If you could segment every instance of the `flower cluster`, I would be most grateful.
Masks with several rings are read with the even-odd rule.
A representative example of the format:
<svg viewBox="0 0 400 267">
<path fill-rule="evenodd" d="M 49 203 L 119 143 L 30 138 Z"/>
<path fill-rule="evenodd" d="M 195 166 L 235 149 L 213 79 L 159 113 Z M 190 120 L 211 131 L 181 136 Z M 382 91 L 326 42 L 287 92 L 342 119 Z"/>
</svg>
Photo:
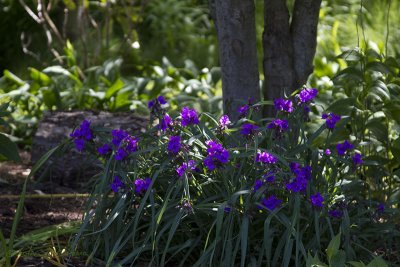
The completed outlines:
<svg viewBox="0 0 400 267">
<path fill-rule="evenodd" d="M 152 110 L 154 109 L 158 109 L 161 105 L 163 105 L 167 104 L 167 102 L 163 96 L 158 96 L 157 98 L 148 102 L 148 108 Z"/>
<path fill-rule="evenodd" d="M 163 117 L 163 118 L 160 119 L 159 128 L 160 129 L 163 131 L 166 131 L 168 128 L 172 128 L 173 123 L 171 117 L 167 114 L 166 113 Z"/>
<path fill-rule="evenodd" d="M 340 143 L 336 145 L 336 150 L 337 148 L 338 155 L 343 156 L 344 156 L 347 151 L 353 149 L 354 147 L 351 143 L 346 140 L 342 143 Z"/>
<path fill-rule="evenodd" d="M 224 116 L 221 116 L 219 120 L 221 127 L 225 128 L 226 127 L 231 123 L 231 122 L 228 116 L 226 115 L 222 115 Z"/>
<path fill-rule="evenodd" d="M 99 155 L 104 156 L 105 156 L 113 151 L 112 150 L 112 149 L 110 145 L 109 144 L 105 144 L 101 146 L 100 146 L 97 150 L 99 154 Z"/>
<path fill-rule="evenodd" d="M 284 111 L 288 113 L 289 113 L 293 112 L 294 108 L 293 109 L 293 104 L 291 100 L 280 98 L 274 100 L 274 104 L 275 108 L 279 111 Z"/>
<path fill-rule="evenodd" d="M 180 150 L 182 145 L 180 136 L 170 136 L 167 148 L 169 152 L 169 153 L 173 154 L 177 154 Z"/>
<path fill-rule="evenodd" d="M 143 179 L 139 178 L 134 181 L 135 189 L 135 193 L 139 194 L 143 193 L 148 190 L 149 187 L 151 183 L 151 179 L 149 178 L 147 178 Z"/>
<path fill-rule="evenodd" d="M 325 119 L 326 121 L 326 125 L 328 129 L 333 130 L 337 122 L 341 120 L 341 116 L 339 115 L 333 114 L 335 113 L 331 113 L 325 114 L 326 113 L 322 114 L 322 119 Z"/>
<path fill-rule="evenodd" d="M 275 164 L 277 162 L 277 158 L 273 155 L 269 153 L 264 151 L 265 152 L 257 152 L 255 159 L 256 162 L 260 162 L 270 164 Z"/>
<path fill-rule="evenodd" d="M 238 111 L 241 117 L 244 117 L 248 115 L 249 111 L 249 105 L 243 105 L 244 106 L 240 106 L 238 109 Z"/>
<path fill-rule="evenodd" d="M 197 170 L 197 168 L 196 168 L 194 160 L 189 160 L 187 163 L 185 162 L 180 166 L 176 169 L 176 173 L 177 172 L 179 177 L 182 177 L 186 171 L 188 169 L 193 170 Z"/>
<path fill-rule="evenodd" d="M 182 121 L 181 120 L 181 124 L 183 127 L 194 124 L 199 124 L 199 119 L 196 110 L 192 109 L 190 109 L 187 107 L 183 107 L 181 113 L 180 113 Z"/>
<path fill-rule="evenodd" d="M 70 135 L 74 140 L 75 146 L 78 151 L 83 151 L 85 142 L 93 139 L 93 135 L 91 130 L 90 127 L 90 121 L 86 120 L 84 120 L 78 128 L 73 131 Z"/>
<path fill-rule="evenodd" d="M 245 123 L 244 125 L 243 123 L 241 130 L 241 134 L 245 136 L 253 136 L 256 132 L 258 128 L 258 126 L 250 123 Z"/>
<path fill-rule="evenodd" d="M 218 167 L 221 167 L 229 161 L 229 153 L 226 149 L 225 150 L 221 144 L 216 142 L 212 140 L 207 140 L 206 143 L 208 147 L 207 150 L 208 155 L 207 156 L 204 160 L 204 164 L 209 170 L 213 170 Z"/>
<path fill-rule="evenodd" d="M 293 173 L 294 175 L 295 173 L 295 178 L 290 182 L 286 184 L 286 189 L 293 192 L 303 192 L 307 189 L 308 182 L 311 178 L 311 167 L 309 166 L 301 167 L 301 165 L 297 163 L 291 163 L 290 167 Z"/>
<path fill-rule="evenodd" d="M 313 206 L 316 207 L 323 207 L 324 198 L 323 198 L 319 192 L 318 192 L 315 194 L 310 196 L 310 200 Z"/>
<path fill-rule="evenodd" d="M 289 128 L 288 121 L 286 120 L 276 119 L 269 123 L 267 127 L 269 129 L 276 129 L 274 130 L 278 133 L 281 133 Z"/>
<path fill-rule="evenodd" d="M 264 205 L 267 209 L 272 210 L 276 209 L 282 202 L 283 201 L 277 198 L 273 195 L 272 195 L 267 198 L 264 198 L 262 201 L 263 207 Z"/>
<path fill-rule="evenodd" d="M 119 189 L 123 187 L 123 185 L 122 181 L 121 181 L 119 176 L 114 176 L 114 179 L 110 186 L 112 190 L 113 190 L 115 194 L 116 193 L 120 190 Z"/>
<path fill-rule="evenodd" d="M 318 92 L 318 90 L 313 88 L 308 88 L 301 90 L 298 96 L 298 97 L 301 103 L 306 103 L 311 101 L 317 96 Z"/>
</svg>

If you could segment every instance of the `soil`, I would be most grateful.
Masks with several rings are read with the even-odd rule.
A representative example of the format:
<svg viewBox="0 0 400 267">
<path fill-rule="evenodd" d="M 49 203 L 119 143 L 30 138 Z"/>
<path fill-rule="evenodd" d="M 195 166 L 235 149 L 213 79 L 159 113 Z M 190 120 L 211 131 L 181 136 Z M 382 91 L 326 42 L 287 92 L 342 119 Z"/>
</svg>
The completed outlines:
<svg viewBox="0 0 400 267">
<path fill-rule="evenodd" d="M 17 237 L 47 226 L 80 220 L 82 216 L 83 207 L 86 197 L 74 197 L 74 194 L 84 193 L 85 188 L 74 188 L 64 187 L 52 182 L 38 183 L 32 179 L 28 181 L 26 194 L 32 196 L 25 198 L 24 210 L 22 218 L 17 227 Z M 3 162 L 0 163 L 0 229 L 7 240 L 10 234 L 15 213 L 18 205 L 19 197 L 23 187 L 25 180 L 28 176 L 32 167 L 30 160 L 30 155 L 27 151 L 20 153 L 23 163 Z M 22 257 L 18 262 L 17 266 L 55 266 L 39 257 Z M 67 194 L 67 197 L 53 197 L 53 194 Z M 34 198 L 39 195 L 42 196 L 51 196 L 48 198 Z M 69 266 L 80 266 L 79 262 Z"/>
</svg>

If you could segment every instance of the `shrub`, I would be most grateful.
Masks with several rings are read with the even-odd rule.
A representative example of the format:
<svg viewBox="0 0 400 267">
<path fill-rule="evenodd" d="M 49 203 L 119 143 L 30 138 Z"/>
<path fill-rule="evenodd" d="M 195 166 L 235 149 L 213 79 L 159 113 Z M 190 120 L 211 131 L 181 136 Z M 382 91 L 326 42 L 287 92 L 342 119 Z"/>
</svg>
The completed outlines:
<svg viewBox="0 0 400 267">
<path fill-rule="evenodd" d="M 179 116 L 173 119 L 167 112 L 168 103 L 161 96 L 148 103 L 155 126 L 142 133 L 130 133 L 117 129 L 110 131 L 90 128 L 90 123 L 86 121 L 71 134 L 77 148 L 99 153 L 104 163 L 104 170 L 96 179 L 96 185 L 91 195 L 82 226 L 74 245 L 80 240 L 84 248 L 91 252 L 88 260 L 101 259 L 109 265 L 145 262 L 158 266 L 171 265 L 215 266 L 252 265 L 263 266 L 288 265 L 304 265 L 309 253 L 322 255 L 321 251 L 340 229 L 344 242 L 343 247 L 348 260 L 353 260 L 360 251 L 354 248 L 352 232 L 353 217 L 373 225 L 386 225 L 390 220 L 390 203 L 378 203 L 359 195 L 361 170 L 363 155 L 359 153 L 359 143 L 357 139 L 331 143 L 328 135 L 338 127 L 344 127 L 345 121 L 331 112 L 323 116 L 325 120 L 314 133 L 306 132 L 313 99 L 318 91 L 314 89 L 305 89 L 291 99 L 277 99 L 274 103 L 279 115 L 274 120 L 266 119 L 257 122 L 250 119 L 260 110 L 261 104 L 249 103 L 238 110 L 242 118 L 234 123 L 225 115 L 218 120 L 207 113 L 198 114 L 194 109 L 183 107 Z M 314 142 L 323 132 L 328 132 L 326 143 L 318 147 Z M 360 257 L 369 257 L 368 252 Z M 394 239 L 398 232 L 393 232 Z"/>
</svg>

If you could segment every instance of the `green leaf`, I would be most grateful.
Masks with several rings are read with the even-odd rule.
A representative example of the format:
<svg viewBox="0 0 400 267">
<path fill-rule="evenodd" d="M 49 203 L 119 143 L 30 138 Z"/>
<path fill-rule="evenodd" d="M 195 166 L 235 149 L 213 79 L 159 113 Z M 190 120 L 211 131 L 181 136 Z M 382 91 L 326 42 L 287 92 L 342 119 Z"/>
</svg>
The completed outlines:
<svg viewBox="0 0 400 267">
<path fill-rule="evenodd" d="M 46 86 L 50 84 L 51 82 L 51 78 L 47 75 L 45 73 L 41 72 L 38 70 L 32 67 L 28 68 L 28 69 L 30 73 L 30 78 L 31 76 L 32 80 L 43 86 Z"/>
<path fill-rule="evenodd" d="M 384 64 L 380 62 L 368 62 L 366 66 L 366 70 L 375 71 L 386 74 L 388 74 L 390 73 L 390 69 Z"/>
<path fill-rule="evenodd" d="M 367 122 L 366 127 L 377 139 L 379 141 L 383 143 L 386 143 L 388 138 L 388 129 L 387 125 L 384 124 L 381 118 L 373 118 Z"/>
<path fill-rule="evenodd" d="M 61 106 L 61 98 L 59 92 L 55 88 L 51 88 L 45 87 L 41 89 L 41 92 L 43 96 L 43 100 L 45 105 L 51 110 L 54 106 L 59 107 Z"/>
<path fill-rule="evenodd" d="M 25 84 L 25 81 L 22 80 L 17 76 L 11 72 L 7 70 L 5 70 L 4 73 L 4 77 L 5 77 L 9 80 L 13 82 L 19 86 L 21 86 Z"/>
<path fill-rule="evenodd" d="M 331 240 L 326 251 L 328 258 L 328 259 L 330 263 L 333 257 L 339 250 L 340 245 L 341 233 L 339 233 Z"/>
<path fill-rule="evenodd" d="M 386 101 L 390 100 L 390 93 L 385 83 L 379 80 L 378 80 L 374 82 L 370 89 L 370 95 L 374 95 L 378 96 L 381 100 L 382 101 Z"/>
<path fill-rule="evenodd" d="M 387 263 L 380 257 L 377 257 L 373 259 L 367 266 L 368 267 L 388 267 Z"/>
<path fill-rule="evenodd" d="M 105 98 L 108 99 L 112 96 L 116 94 L 117 92 L 123 88 L 125 84 L 124 83 L 121 79 L 117 79 L 107 90 L 106 93 Z"/>
<path fill-rule="evenodd" d="M 343 98 L 336 101 L 330 106 L 327 109 L 327 111 L 332 112 L 339 115 L 348 115 L 354 107 L 355 103 L 356 102 L 354 98 Z"/>
<path fill-rule="evenodd" d="M 334 254 L 330 261 L 330 266 L 339 267 L 343 267 L 345 266 L 346 258 L 346 254 L 343 250 L 336 251 L 338 252 Z"/>
<path fill-rule="evenodd" d="M 364 263 L 360 262 L 351 261 L 349 262 L 348 263 L 355 267 L 366 267 L 366 265 Z"/>
<path fill-rule="evenodd" d="M 18 153 L 18 149 L 17 145 L 10 140 L 7 136 L 1 133 L 0 134 L 0 154 L 6 157 L 7 159 L 18 162 L 21 162 L 21 159 Z"/>
</svg>

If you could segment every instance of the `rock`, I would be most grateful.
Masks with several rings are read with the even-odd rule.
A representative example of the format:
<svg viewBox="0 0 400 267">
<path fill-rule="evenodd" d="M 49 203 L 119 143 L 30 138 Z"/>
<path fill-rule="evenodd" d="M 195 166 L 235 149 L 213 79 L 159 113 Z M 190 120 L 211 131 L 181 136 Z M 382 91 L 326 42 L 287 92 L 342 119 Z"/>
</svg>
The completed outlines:
<svg viewBox="0 0 400 267">
<path fill-rule="evenodd" d="M 91 127 L 105 127 L 111 129 L 121 128 L 132 134 L 134 134 L 140 131 L 144 131 L 148 123 L 148 119 L 143 117 L 124 112 L 117 113 L 85 111 L 79 111 L 59 112 L 46 112 L 43 117 L 38 126 L 38 130 L 33 138 L 32 147 L 32 163 L 34 164 L 47 152 L 61 143 L 68 138 L 73 129 L 79 126 L 84 119 L 91 121 Z M 37 173 L 35 176 L 38 179 L 50 180 L 61 185 L 66 185 L 72 187 L 80 186 L 85 183 L 93 176 L 101 171 L 101 166 L 100 162 L 97 158 L 85 152 L 79 152 L 74 149 L 67 149 L 51 157 Z"/>
</svg>

